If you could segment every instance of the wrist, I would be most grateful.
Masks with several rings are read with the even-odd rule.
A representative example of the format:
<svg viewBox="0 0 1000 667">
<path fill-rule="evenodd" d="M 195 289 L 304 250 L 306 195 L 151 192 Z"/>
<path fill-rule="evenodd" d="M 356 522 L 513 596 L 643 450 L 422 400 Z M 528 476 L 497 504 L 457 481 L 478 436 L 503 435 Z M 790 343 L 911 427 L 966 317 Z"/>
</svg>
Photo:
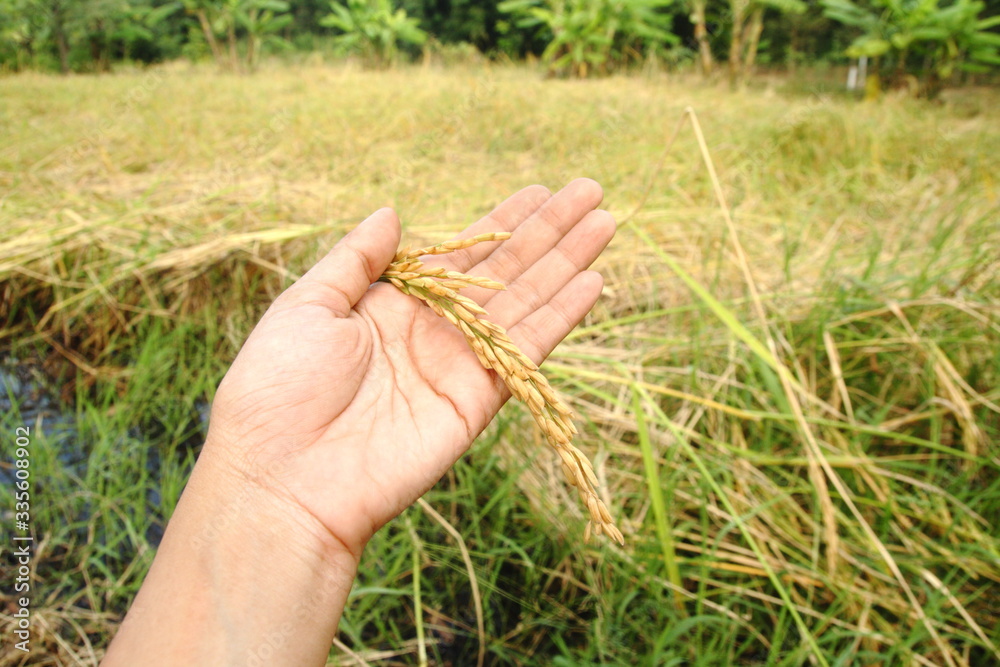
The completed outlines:
<svg viewBox="0 0 1000 667">
<path fill-rule="evenodd" d="M 303 534 L 313 537 L 318 548 L 339 559 L 344 551 L 358 563 L 365 546 L 381 523 L 366 510 L 364 489 L 360 489 L 358 475 L 347 473 L 357 464 L 353 453 L 361 451 L 366 443 L 358 437 L 339 437 L 334 448 L 329 442 L 316 444 L 318 439 L 334 439 L 329 436 L 295 431 L 294 425 L 280 428 L 267 425 L 270 431 L 236 422 L 227 416 L 241 411 L 213 408 L 211 429 L 195 470 L 204 470 L 204 476 L 221 480 L 214 485 L 227 488 L 229 497 L 223 504 L 233 513 L 242 505 L 259 502 L 288 517 L 287 523 Z M 317 452 L 325 448 L 343 453 L 336 457 L 340 466 L 317 460 Z"/>
<path fill-rule="evenodd" d="M 288 490 L 281 485 L 279 476 L 270 471 L 260 472 L 237 464 L 222 443 L 210 440 L 203 449 L 189 483 L 190 501 L 206 517 L 195 532 L 189 536 L 192 547 L 219 542 L 221 536 L 246 540 L 274 540 L 295 548 L 296 553 L 308 553 L 325 562 L 344 563 L 356 570 L 363 546 L 349 547 L 322 522 L 298 502 Z"/>
<path fill-rule="evenodd" d="M 207 443 L 170 522 L 149 574 L 107 656 L 107 664 L 324 665 L 357 569 L 357 557 L 337 542 L 306 511 L 241 473 L 223 457 L 224 452 Z"/>
</svg>

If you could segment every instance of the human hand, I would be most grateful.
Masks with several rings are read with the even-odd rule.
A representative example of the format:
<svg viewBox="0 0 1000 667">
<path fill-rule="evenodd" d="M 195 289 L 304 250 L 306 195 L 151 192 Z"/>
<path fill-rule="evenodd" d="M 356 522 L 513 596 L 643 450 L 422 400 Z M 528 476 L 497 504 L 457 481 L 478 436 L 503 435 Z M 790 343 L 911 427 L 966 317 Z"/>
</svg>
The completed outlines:
<svg viewBox="0 0 1000 667">
<path fill-rule="evenodd" d="M 367 219 L 272 304 L 246 342 L 219 389 L 212 410 L 211 428 L 203 456 L 237 473 L 243 484 L 257 485 L 323 539 L 345 548 L 356 560 L 374 532 L 428 490 L 467 449 L 509 396 L 500 378 L 483 369 L 457 329 L 415 299 L 376 281 L 398 250 L 400 225 L 393 211 L 384 208 Z M 579 178 L 554 196 L 540 186 L 525 188 L 459 236 L 510 230 L 512 238 L 502 243 L 486 243 L 446 256 L 430 258 L 425 263 L 498 280 L 509 288 L 502 292 L 468 288 L 462 292 L 482 305 L 532 360 L 539 364 L 593 306 L 604 284 L 599 274 L 586 270 L 614 235 L 615 223 L 609 213 L 596 209 L 603 195 L 596 182 Z"/>
<path fill-rule="evenodd" d="M 365 221 L 271 305 L 245 344 L 216 394 L 207 441 L 170 521 L 151 568 L 102 664 L 106 667 L 139 664 L 155 667 L 184 664 L 300 666 L 324 664 L 350 591 L 362 549 L 375 531 L 429 489 L 470 445 L 508 397 L 501 379 L 481 366 L 459 332 L 417 300 L 384 283 L 372 286 L 396 253 L 401 229 L 394 213 L 383 208 Z M 586 269 L 614 235 L 614 220 L 598 209 L 602 194 L 598 184 L 581 178 L 553 196 L 539 185 L 522 190 L 461 235 L 510 230 L 514 236 L 501 244 L 487 243 L 425 262 L 505 282 L 507 291 L 466 290 L 533 360 L 539 363 L 590 309 L 601 291 L 602 278 Z"/>
</svg>

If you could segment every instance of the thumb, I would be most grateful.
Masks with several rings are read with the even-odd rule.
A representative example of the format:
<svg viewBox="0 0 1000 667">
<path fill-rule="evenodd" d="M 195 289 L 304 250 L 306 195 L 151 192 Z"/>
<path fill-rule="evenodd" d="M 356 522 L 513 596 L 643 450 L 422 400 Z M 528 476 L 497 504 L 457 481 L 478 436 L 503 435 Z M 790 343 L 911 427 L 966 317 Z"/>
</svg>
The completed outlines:
<svg viewBox="0 0 1000 667">
<path fill-rule="evenodd" d="M 293 287 L 301 299 L 305 292 L 307 300 L 321 303 L 331 309 L 337 316 L 346 317 L 351 309 L 379 277 L 391 261 L 397 250 L 401 234 L 400 223 L 394 211 L 389 208 L 382 208 L 372 214 L 334 246 L 329 253 L 307 272 Z"/>
</svg>

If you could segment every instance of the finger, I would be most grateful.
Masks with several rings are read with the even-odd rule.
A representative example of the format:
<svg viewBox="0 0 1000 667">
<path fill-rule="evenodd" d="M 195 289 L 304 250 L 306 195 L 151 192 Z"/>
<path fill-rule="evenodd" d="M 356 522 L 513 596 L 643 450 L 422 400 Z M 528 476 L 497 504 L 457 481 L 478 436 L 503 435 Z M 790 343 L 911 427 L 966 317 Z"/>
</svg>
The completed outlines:
<svg viewBox="0 0 1000 667">
<path fill-rule="evenodd" d="M 540 185 L 533 185 L 522 189 L 507 199 L 489 214 L 467 228 L 450 240 L 465 239 L 481 233 L 504 231 L 512 231 L 525 220 L 529 218 L 552 197 L 551 191 Z M 465 272 L 488 256 L 495 249 L 496 243 L 478 244 L 479 245 L 440 257 L 427 258 L 425 263 L 430 266 L 445 266 L 451 270 Z"/>
<path fill-rule="evenodd" d="M 498 245 L 489 244 L 491 252 L 479 263 L 469 268 L 468 272 L 510 284 L 558 244 L 567 233 L 591 211 L 599 205 L 603 197 L 602 189 L 598 183 L 590 179 L 581 178 L 573 181 L 548 200 L 533 214 L 515 229 L 512 238 Z"/>
<path fill-rule="evenodd" d="M 371 215 L 334 246 L 335 247 L 286 292 L 287 298 L 298 303 L 304 302 L 321 303 L 339 317 L 346 317 L 351 309 L 381 275 L 396 253 L 401 233 L 399 220 L 392 208 L 382 208 Z"/>
<path fill-rule="evenodd" d="M 510 328 L 551 301 L 571 280 L 591 265 L 614 236 L 616 225 L 613 215 L 601 209 L 589 213 L 551 250 L 503 291 L 499 292 L 476 288 L 463 290 L 466 295 L 477 300 L 488 309 L 490 318 L 503 326 Z"/>
<path fill-rule="evenodd" d="M 568 283 L 544 306 L 535 311 L 509 330 L 509 334 L 522 351 L 530 357 L 535 363 L 540 364 L 551 352 L 587 314 L 599 298 L 603 285 L 603 278 L 600 273 L 593 271 L 585 271 L 577 275 Z"/>
</svg>

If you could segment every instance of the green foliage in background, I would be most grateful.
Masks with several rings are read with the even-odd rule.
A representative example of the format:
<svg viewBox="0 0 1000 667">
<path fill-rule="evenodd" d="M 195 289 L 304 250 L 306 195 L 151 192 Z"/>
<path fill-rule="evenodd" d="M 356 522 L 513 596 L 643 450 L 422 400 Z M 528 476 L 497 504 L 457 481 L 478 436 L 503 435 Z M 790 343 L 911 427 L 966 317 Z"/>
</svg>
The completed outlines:
<svg viewBox="0 0 1000 667">
<path fill-rule="evenodd" d="M 74 2 L 70 0 L 0 0 L 0 66 L 12 66 L 16 69 L 33 66 L 63 71 L 86 68 L 106 72 L 113 60 L 148 59 L 179 56 L 179 37 L 173 33 L 169 17 L 176 9 L 175 3 L 162 4 L 152 0 L 92 0 L 88 2 Z"/>
<path fill-rule="evenodd" d="M 896 79 L 912 71 L 917 72 L 928 94 L 936 93 L 942 81 L 948 79 L 958 69 L 980 73 L 1000 64 L 1000 34 L 989 31 L 1000 25 L 1000 15 L 981 19 L 986 5 L 978 0 L 957 0 L 949 2 L 938 0 L 822 0 L 827 16 L 863 32 L 847 48 L 847 55 L 882 59 L 883 69 L 891 72 Z"/>
<path fill-rule="evenodd" d="M 252 0 L 241 4 L 237 12 L 237 18 L 246 32 L 247 49 L 246 58 L 247 66 L 251 69 L 256 67 L 262 50 L 267 48 L 284 49 L 291 48 L 291 44 L 281 36 L 280 32 L 293 23 L 294 19 L 288 12 L 290 5 L 282 0 Z"/>
<path fill-rule="evenodd" d="M 802 14 L 807 6 L 802 0 L 729 0 L 730 35 L 729 54 L 729 74 L 731 83 L 743 83 L 754 70 L 764 25 L 764 16 L 766 10 L 792 14 Z"/>
<path fill-rule="evenodd" d="M 234 71 L 251 70 L 256 67 L 262 49 L 270 47 L 280 50 L 290 48 L 291 44 L 278 33 L 291 25 L 294 19 L 288 12 L 289 4 L 283 0 L 182 0 L 164 7 L 183 7 L 186 13 L 196 17 L 203 37 L 214 59 L 221 67 Z"/>
<path fill-rule="evenodd" d="M 673 5 L 673 0 L 508 0 L 500 5 L 500 10 L 516 17 L 515 25 L 522 28 L 544 27 L 552 37 L 542 55 L 543 61 L 555 72 L 566 72 L 575 76 L 585 77 L 593 70 L 604 72 L 655 53 L 677 42 L 677 37 L 670 32 L 672 16 L 664 10 Z"/>
<path fill-rule="evenodd" d="M 705 77 L 716 76 L 716 61 L 728 62 L 728 76 L 735 85 L 750 80 L 758 64 L 796 66 L 837 62 L 861 55 L 880 57 L 879 68 L 893 85 L 906 84 L 904 75 L 919 75 L 922 90 L 935 92 L 943 85 L 988 77 L 999 68 L 998 45 L 1000 38 L 1000 4 L 992 0 L 580 0 L 297 0 L 19 0 L 0 0 L 0 72 L 32 69 L 68 72 L 107 72 L 117 63 L 153 63 L 182 57 L 213 60 L 223 71 L 253 72 L 264 55 L 319 51 L 333 58 L 353 54 L 378 67 L 417 57 L 444 63 L 490 58 L 500 60 L 541 57 L 550 73 L 583 77 L 612 73 L 651 59 L 668 68 L 683 68 L 694 62 Z"/>
<path fill-rule="evenodd" d="M 339 47 L 348 53 L 358 53 L 370 64 L 381 67 L 393 64 L 397 59 L 400 44 L 421 45 L 427 40 L 427 34 L 419 27 L 417 19 L 407 16 L 405 9 L 393 9 L 390 0 L 347 0 L 346 5 L 335 1 L 330 3 L 332 13 L 320 21 L 322 25 L 336 29 L 340 33 L 335 39 Z"/>
</svg>

